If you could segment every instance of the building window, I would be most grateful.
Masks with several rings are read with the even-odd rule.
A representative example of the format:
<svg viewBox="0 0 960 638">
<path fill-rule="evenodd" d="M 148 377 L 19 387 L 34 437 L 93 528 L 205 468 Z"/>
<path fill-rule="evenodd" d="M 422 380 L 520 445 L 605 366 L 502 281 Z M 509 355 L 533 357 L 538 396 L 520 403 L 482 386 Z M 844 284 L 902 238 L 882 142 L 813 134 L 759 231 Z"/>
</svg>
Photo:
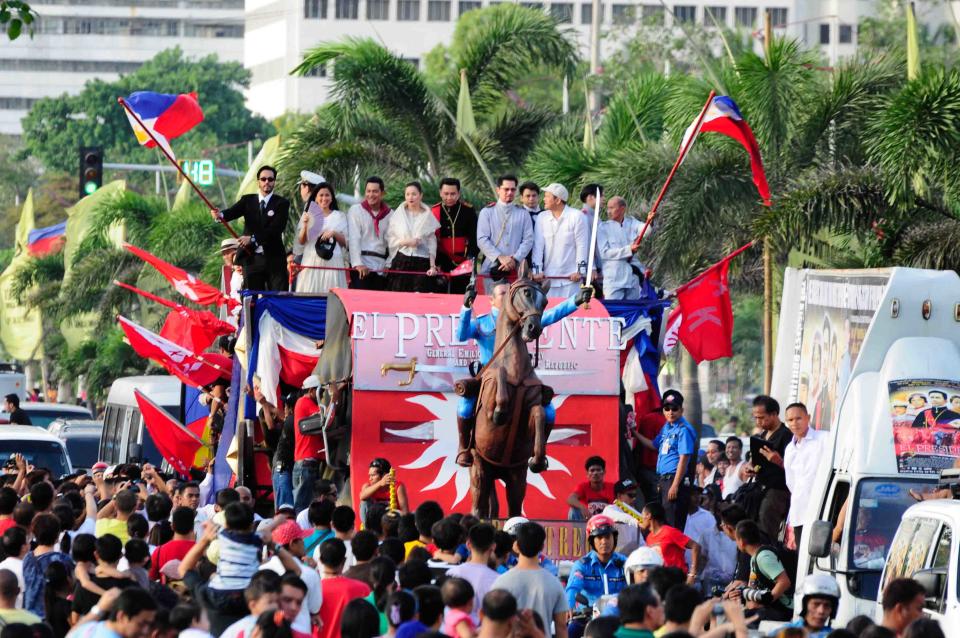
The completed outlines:
<svg viewBox="0 0 960 638">
<path fill-rule="evenodd" d="M 310 70 L 303 74 L 303 77 L 323 78 L 327 76 L 327 66 L 325 63 L 323 64 L 316 65 L 310 69 Z"/>
<path fill-rule="evenodd" d="M 686 5 L 675 5 L 673 11 L 675 17 L 675 21 L 679 23 L 694 23 L 696 20 L 696 6 Z"/>
<path fill-rule="evenodd" d="M 369 20 L 389 20 L 389 0 L 367 0 L 366 17 Z"/>
<path fill-rule="evenodd" d="M 521 2 L 521 6 L 525 8 L 539 10 L 543 10 L 543 4 L 535 2 Z"/>
<path fill-rule="evenodd" d="M 629 24 L 635 21 L 636 14 L 633 5 L 625 4 L 612 4 L 612 20 L 614 24 L 620 25 Z"/>
<path fill-rule="evenodd" d="M 769 10 L 771 17 L 771 23 L 774 28 L 782 28 L 786 27 L 788 20 L 788 8 L 770 8 Z"/>
<path fill-rule="evenodd" d="M 559 23 L 568 24 L 573 22 L 573 4 L 567 3 L 552 3 L 550 6 L 550 15 Z"/>
<path fill-rule="evenodd" d="M 736 25 L 742 27 L 753 28 L 756 22 L 757 16 L 757 9 L 750 7 L 735 7 L 735 13 L 734 13 Z"/>
<path fill-rule="evenodd" d="M 420 0 L 398 0 L 397 11 L 397 19 L 400 21 L 418 21 L 420 18 Z"/>
<path fill-rule="evenodd" d="M 304 5 L 304 17 L 307 19 L 325 19 L 327 14 L 327 0 L 305 0 Z"/>
<path fill-rule="evenodd" d="M 724 26 L 726 24 L 727 8 L 720 6 L 710 6 L 705 7 L 704 20 L 704 25 L 708 27 Z"/>
<path fill-rule="evenodd" d="M 581 4 L 581 24 L 587 25 L 592 24 L 592 10 L 593 12 L 592 4 Z M 604 11 L 605 7 L 601 3 L 600 10 L 600 22 L 603 23 Z"/>
<path fill-rule="evenodd" d="M 652 5 L 646 4 L 641 6 L 641 19 L 643 24 L 651 26 L 662 26 L 665 21 L 665 15 L 663 7 L 659 5 Z"/>
<path fill-rule="evenodd" d="M 848 44 L 852 43 L 853 39 L 853 28 L 851 25 L 841 24 L 839 27 L 839 43 L 844 44 Z"/>
<path fill-rule="evenodd" d="M 450 0 L 428 0 L 428 21 L 450 21 L 451 6 Z"/>
<path fill-rule="evenodd" d="M 472 10 L 481 9 L 482 3 L 478 1 L 468 0 L 461 0 L 458 4 L 458 11 L 461 16 L 468 12 Z"/>
<path fill-rule="evenodd" d="M 358 12 L 359 0 L 335 0 L 335 19 L 358 19 Z"/>
<path fill-rule="evenodd" d="M 419 69 L 419 58 L 409 58 L 404 57 L 402 60 L 412 65 L 414 68 Z"/>
<path fill-rule="evenodd" d="M 821 45 L 830 44 L 830 27 L 829 23 L 821 23 L 819 26 L 819 42 Z"/>
</svg>

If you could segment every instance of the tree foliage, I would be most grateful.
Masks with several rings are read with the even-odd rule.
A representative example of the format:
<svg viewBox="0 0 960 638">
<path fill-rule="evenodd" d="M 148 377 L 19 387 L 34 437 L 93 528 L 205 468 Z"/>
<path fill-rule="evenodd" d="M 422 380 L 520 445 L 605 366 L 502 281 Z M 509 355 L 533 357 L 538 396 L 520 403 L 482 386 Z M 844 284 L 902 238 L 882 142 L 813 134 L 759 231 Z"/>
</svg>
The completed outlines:
<svg viewBox="0 0 960 638">
<path fill-rule="evenodd" d="M 0 27 L 6 30 L 7 37 L 11 40 L 15 40 L 23 34 L 24 30 L 32 37 L 34 30 L 33 26 L 38 16 L 37 12 L 26 2 L 22 0 L 0 0 Z"/>
<path fill-rule="evenodd" d="M 204 114 L 204 121 L 175 143 L 180 157 L 199 157 L 205 151 L 219 146 L 244 142 L 272 134 L 272 127 L 261 117 L 252 115 L 245 106 L 242 89 L 249 85 L 250 72 L 236 62 L 221 62 L 213 55 L 198 59 L 188 59 L 178 47 L 158 54 L 136 71 L 113 82 L 107 82 L 97 79 L 89 81 L 78 95 L 40 99 L 23 120 L 23 137 L 28 154 L 38 159 L 46 168 L 74 173 L 77 168 L 76 149 L 82 146 L 102 146 L 107 162 L 157 163 L 157 151 L 141 147 L 136 143 L 125 114 L 117 99 L 140 89 L 172 94 L 196 92 Z M 246 148 L 225 149 L 216 152 L 218 163 L 245 168 Z"/>
</svg>

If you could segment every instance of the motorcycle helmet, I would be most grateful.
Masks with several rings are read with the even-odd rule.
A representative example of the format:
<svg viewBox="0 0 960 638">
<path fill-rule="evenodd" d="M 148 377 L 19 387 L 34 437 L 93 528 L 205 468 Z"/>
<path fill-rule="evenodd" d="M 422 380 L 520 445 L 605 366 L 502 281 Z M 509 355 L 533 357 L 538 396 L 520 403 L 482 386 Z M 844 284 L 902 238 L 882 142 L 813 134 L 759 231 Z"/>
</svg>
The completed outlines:
<svg viewBox="0 0 960 638">
<path fill-rule="evenodd" d="M 522 525 L 529 522 L 527 518 L 520 516 L 514 516 L 506 521 L 503 527 L 503 531 L 516 538 L 518 528 Z"/>
<path fill-rule="evenodd" d="M 830 600 L 832 604 L 832 608 L 831 619 L 835 619 L 838 611 L 839 601 L 841 594 L 839 586 L 834 578 L 826 574 L 819 573 L 808 575 L 804 580 L 802 588 L 802 600 L 800 616 L 804 617 L 806 613 L 807 601 L 811 598 L 817 598 Z"/>
<path fill-rule="evenodd" d="M 632 576 L 634 572 L 642 570 L 648 570 L 665 565 L 661 554 L 657 549 L 647 546 L 636 548 L 628 557 L 624 565 L 624 570 L 628 583 L 633 582 Z"/>
<path fill-rule="evenodd" d="M 614 544 L 616 544 L 618 539 L 618 532 L 615 526 L 615 522 L 611 517 L 601 514 L 593 515 L 587 522 L 586 527 L 590 548 L 594 548 L 594 539 L 601 536 L 612 535 L 614 539 Z"/>
</svg>

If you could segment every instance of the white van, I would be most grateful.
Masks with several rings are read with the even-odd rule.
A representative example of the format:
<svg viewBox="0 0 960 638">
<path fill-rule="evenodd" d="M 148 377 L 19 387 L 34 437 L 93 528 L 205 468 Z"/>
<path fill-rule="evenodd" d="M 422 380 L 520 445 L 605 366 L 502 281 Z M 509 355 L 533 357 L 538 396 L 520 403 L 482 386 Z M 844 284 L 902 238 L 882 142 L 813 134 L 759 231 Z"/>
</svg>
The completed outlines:
<svg viewBox="0 0 960 638">
<path fill-rule="evenodd" d="M 960 411 L 951 410 L 954 397 L 960 403 L 960 278 L 956 272 L 897 268 L 865 271 L 788 271 L 784 291 L 773 392 L 782 405 L 799 400 L 806 404 L 816 426 L 830 431 L 826 452 L 811 487 L 799 553 L 796 606 L 799 610 L 801 585 L 807 573 L 824 573 L 836 579 L 842 592 L 836 626 L 859 614 L 874 615 L 885 560 L 902 516 L 914 502 L 908 491 L 933 489 L 941 469 L 950 467 L 960 454 Z"/>
<path fill-rule="evenodd" d="M 0 427 L 0 463 L 6 464 L 17 453 L 24 455 L 28 463 L 39 468 L 47 468 L 55 479 L 72 473 L 72 467 L 65 447 L 62 441 L 42 428 L 26 425 L 5 424 Z"/>
<path fill-rule="evenodd" d="M 881 580 L 881 588 L 890 581 L 901 577 L 914 578 L 926 588 L 925 614 L 937 620 L 943 628 L 960 626 L 960 579 L 958 575 L 958 564 L 960 553 L 960 500 L 928 500 L 914 505 L 905 512 L 890 548 Z M 882 610 L 878 602 L 874 617 L 881 618 Z"/>
<path fill-rule="evenodd" d="M 122 377 L 115 380 L 108 394 L 103 420 L 103 430 L 100 441 L 99 459 L 111 465 L 132 462 L 149 462 L 158 466 L 164 461 L 146 429 L 133 390 L 138 390 L 175 418 L 180 419 L 182 383 L 172 375 Z"/>
</svg>

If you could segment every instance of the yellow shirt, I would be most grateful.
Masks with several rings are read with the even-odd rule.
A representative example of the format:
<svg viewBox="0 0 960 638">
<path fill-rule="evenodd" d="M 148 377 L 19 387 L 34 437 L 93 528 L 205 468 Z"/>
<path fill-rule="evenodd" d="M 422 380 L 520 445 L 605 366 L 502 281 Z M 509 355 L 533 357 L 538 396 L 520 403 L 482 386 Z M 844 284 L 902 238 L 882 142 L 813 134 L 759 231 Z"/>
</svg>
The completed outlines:
<svg viewBox="0 0 960 638">
<path fill-rule="evenodd" d="M 127 528 L 127 522 L 112 518 L 107 519 L 101 519 L 97 520 L 95 528 L 95 536 L 98 538 L 107 534 L 111 534 L 119 538 L 124 546 L 130 538 Z"/>
<path fill-rule="evenodd" d="M 404 543 L 405 552 L 404 559 L 406 560 L 409 556 L 412 550 L 417 547 L 426 547 L 426 545 L 418 539 Z"/>
</svg>

